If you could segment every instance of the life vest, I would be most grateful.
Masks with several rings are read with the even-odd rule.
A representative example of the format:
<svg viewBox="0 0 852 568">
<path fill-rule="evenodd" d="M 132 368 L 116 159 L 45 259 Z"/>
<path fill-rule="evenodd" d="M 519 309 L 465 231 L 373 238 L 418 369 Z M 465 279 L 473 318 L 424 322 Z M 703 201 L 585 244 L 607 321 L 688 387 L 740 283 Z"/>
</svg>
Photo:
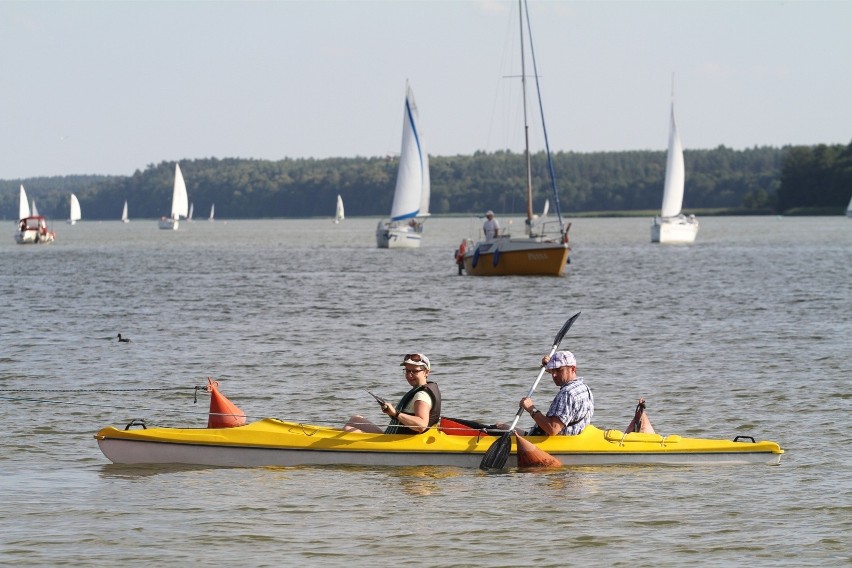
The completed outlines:
<svg viewBox="0 0 852 568">
<path fill-rule="evenodd" d="M 398 412 L 403 410 L 419 391 L 425 390 L 429 395 L 432 400 L 432 406 L 430 410 L 428 426 L 430 427 L 435 424 L 440 420 L 441 406 L 441 394 L 439 389 L 437 383 L 429 381 L 426 384 L 412 389 L 405 393 L 396 406 Z M 387 434 L 419 434 L 419 432 L 400 424 L 397 419 L 392 419 L 384 433 Z"/>
<path fill-rule="evenodd" d="M 456 252 L 455 257 L 456 263 L 458 264 L 463 262 L 466 249 L 466 242 L 467 241 L 463 240 L 460 245 Z"/>
</svg>

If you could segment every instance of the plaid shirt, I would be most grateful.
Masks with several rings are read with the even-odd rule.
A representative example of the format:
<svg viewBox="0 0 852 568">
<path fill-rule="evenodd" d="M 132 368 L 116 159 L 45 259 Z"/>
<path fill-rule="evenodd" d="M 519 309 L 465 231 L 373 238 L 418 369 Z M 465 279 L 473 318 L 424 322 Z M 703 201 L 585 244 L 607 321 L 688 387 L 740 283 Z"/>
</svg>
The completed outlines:
<svg viewBox="0 0 852 568">
<path fill-rule="evenodd" d="M 565 426 L 558 434 L 562 435 L 575 435 L 581 433 L 584 428 L 591 423 L 594 410 L 594 403 L 592 393 L 584 382 L 582 377 L 578 377 L 562 387 L 553 401 L 546 416 L 557 416 Z"/>
</svg>

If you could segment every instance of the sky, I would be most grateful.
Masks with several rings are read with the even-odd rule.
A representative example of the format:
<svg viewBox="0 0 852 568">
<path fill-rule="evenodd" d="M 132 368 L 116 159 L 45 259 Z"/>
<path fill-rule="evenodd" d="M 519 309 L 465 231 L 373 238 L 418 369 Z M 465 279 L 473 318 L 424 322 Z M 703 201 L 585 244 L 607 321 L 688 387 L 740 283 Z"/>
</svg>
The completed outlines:
<svg viewBox="0 0 852 568">
<path fill-rule="evenodd" d="M 129 175 L 159 162 L 211 158 L 268 159 L 389 156 L 399 153 L 406 80 L 415 92 L 425 147 L 431 156 L 469 155 L 478 151 L 523 150 L 517 3 L 509 0 L 281 1 L 1 1 L 0 6 L 0 180 L 62 175 Z M 851 143 L 852 131 L 852 1 L 561 1 L 529 0 L 529 12 L 548 137 L 552 151 L 595 152 L 666 149 L 672 89 L 679 130 L 685 149 Z M 529 106 L 532 151 L 542 149 L 539 110 Z M 533 70 L 527 65 L 528 88 L 534 88 Z"/>
</svg>

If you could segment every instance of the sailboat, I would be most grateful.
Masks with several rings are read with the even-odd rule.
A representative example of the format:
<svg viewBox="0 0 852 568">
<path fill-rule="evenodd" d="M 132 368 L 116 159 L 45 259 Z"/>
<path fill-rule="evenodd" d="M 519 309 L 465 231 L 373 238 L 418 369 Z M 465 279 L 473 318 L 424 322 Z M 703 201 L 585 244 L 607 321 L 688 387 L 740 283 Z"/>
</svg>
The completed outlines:
<svg viewBox="0 0 852 568">
<path fill-rule="evenodd" d="M 847 217 L 848 217 L 852 218 L 852 198 L 850 198 L 850 201 L 847 207 L 846 213 Z"/>
<path fill-rule="evenodd" d="M 177 230 L 179 226 L 179 221 L 181 217 L 186 218 L 188 215 L 188 197 L 185 182 L 179 164 L 176 164 L 175 171 L 175 176 L 170 217 L 161 217 L 159 221 L 159 228 L 167 230 Z"/>
<path fill-rule="evenodd" d="M 209 216 L 208 221 L 212 222 L 216 219 L 214 219 L 215 211 L 215 204 L 211 204 L 211 207 Z"/>
<path fill-rule="evenodd" d="M 527 6 L 525 0 L 519 0 L 521 72 L 525 142 L 526 180 L 526 219 L 524 236 L 514 237 L 504 231 L 490 238 L 485 237 L 477 242 L 466 238 L 459 247 L 457 261 L 463 264 L 466 274 L 475 276 L 544 275 L 559 276 L 563 274 L 569 257 L 568 232 L 571 224 L 565 224 L 560 210 L 554 170 L 541 103 L 540 88 Z M 548 221 L 545 217 L 550 205 L 548 200 L 543 216 L 537 218 L 533 213 L 532 176 L 527 113 L 525 37 L 524 28 L 525 22 L 529 39 L 529 49 L 535 80 L 550 175 L 556 221 Z"/>
<path fill-rule="evenodd" d="M 33 200 L 31 208 L 28 202 L 28 197 L 22 184 L 19 193 L 19 217 L 17 229 L 14 235 L 16 243 L 21 244 L 48 244 L 54 242 L 55 238 L 55 232 L 48 230 L 46 219 L 38 214 L 35 208 L 35 201 Z"/>
<path fill-rule="evenodd" d="M 69 217 L 68 224 L 74 225 L 79 220 L 81 220 L 81 210 L 78 198 L 72 193 L 70 197 L 70 213 Z"/>
<path fill-rule="evenodd" d="M 187 217 L 187 222 L 192 222 L 194 208 L 194 204 L 190 202 L 189 207 L 189 209 Z"/>
<path fill-rule="evenodd" d="M 419 115 L 412 90 L 406 81 L 406 91 L 401 152 L 394 195 L 389 219 L 379 221 L 376 231 L 377 248 L 418 248 L 421 242 L 423 229 L 423 222 L 429 215 L 430 181 L 428 155 L 423 144 Z"/>
<path fill-rule="evenodd" d="M 337 224 L 344 220 L 345 216 L 343 203 L 341 195 L 338 194 L 337 196 L 335 216 L 334 223 Z"/>
<path fill-rule="evenodd" d="M 685 171 L 682 146 L 676 123 L 674 111 L 674 89 L 672 85 L 672 98 L 670 116 L 670 129 L 667 154 L 667 159 L 661 215 L 653 220 L 651 231 L 651 243 L 690 243 L 695 241 L 699 226 L 698 220 L 692 215 L 686 216 L 681 213 L 684 190 L 685 178 Z"/>
<path fill-rule="evenodd" d="M 128 205 L 127 200 L 125 200 L 121 217 L 121 221 L 124 223 L 128 223 L 129 222 L 128 211 Z"/>
</svg>

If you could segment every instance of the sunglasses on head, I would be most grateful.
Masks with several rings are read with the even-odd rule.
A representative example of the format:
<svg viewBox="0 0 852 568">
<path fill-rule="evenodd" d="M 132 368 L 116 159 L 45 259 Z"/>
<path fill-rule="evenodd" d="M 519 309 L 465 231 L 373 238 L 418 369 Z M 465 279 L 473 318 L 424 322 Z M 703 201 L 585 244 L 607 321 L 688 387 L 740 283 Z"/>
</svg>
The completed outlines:
<svg viewBox="0 0 852 568">
<path fill-rule="evenodd" d="M 404 361 L 409 360 L 417 362 L 422 362 L 421 355 L 417 353 L 412 353 L 414 354 L 408 354 L 404 355 Z"/>
</svg>

